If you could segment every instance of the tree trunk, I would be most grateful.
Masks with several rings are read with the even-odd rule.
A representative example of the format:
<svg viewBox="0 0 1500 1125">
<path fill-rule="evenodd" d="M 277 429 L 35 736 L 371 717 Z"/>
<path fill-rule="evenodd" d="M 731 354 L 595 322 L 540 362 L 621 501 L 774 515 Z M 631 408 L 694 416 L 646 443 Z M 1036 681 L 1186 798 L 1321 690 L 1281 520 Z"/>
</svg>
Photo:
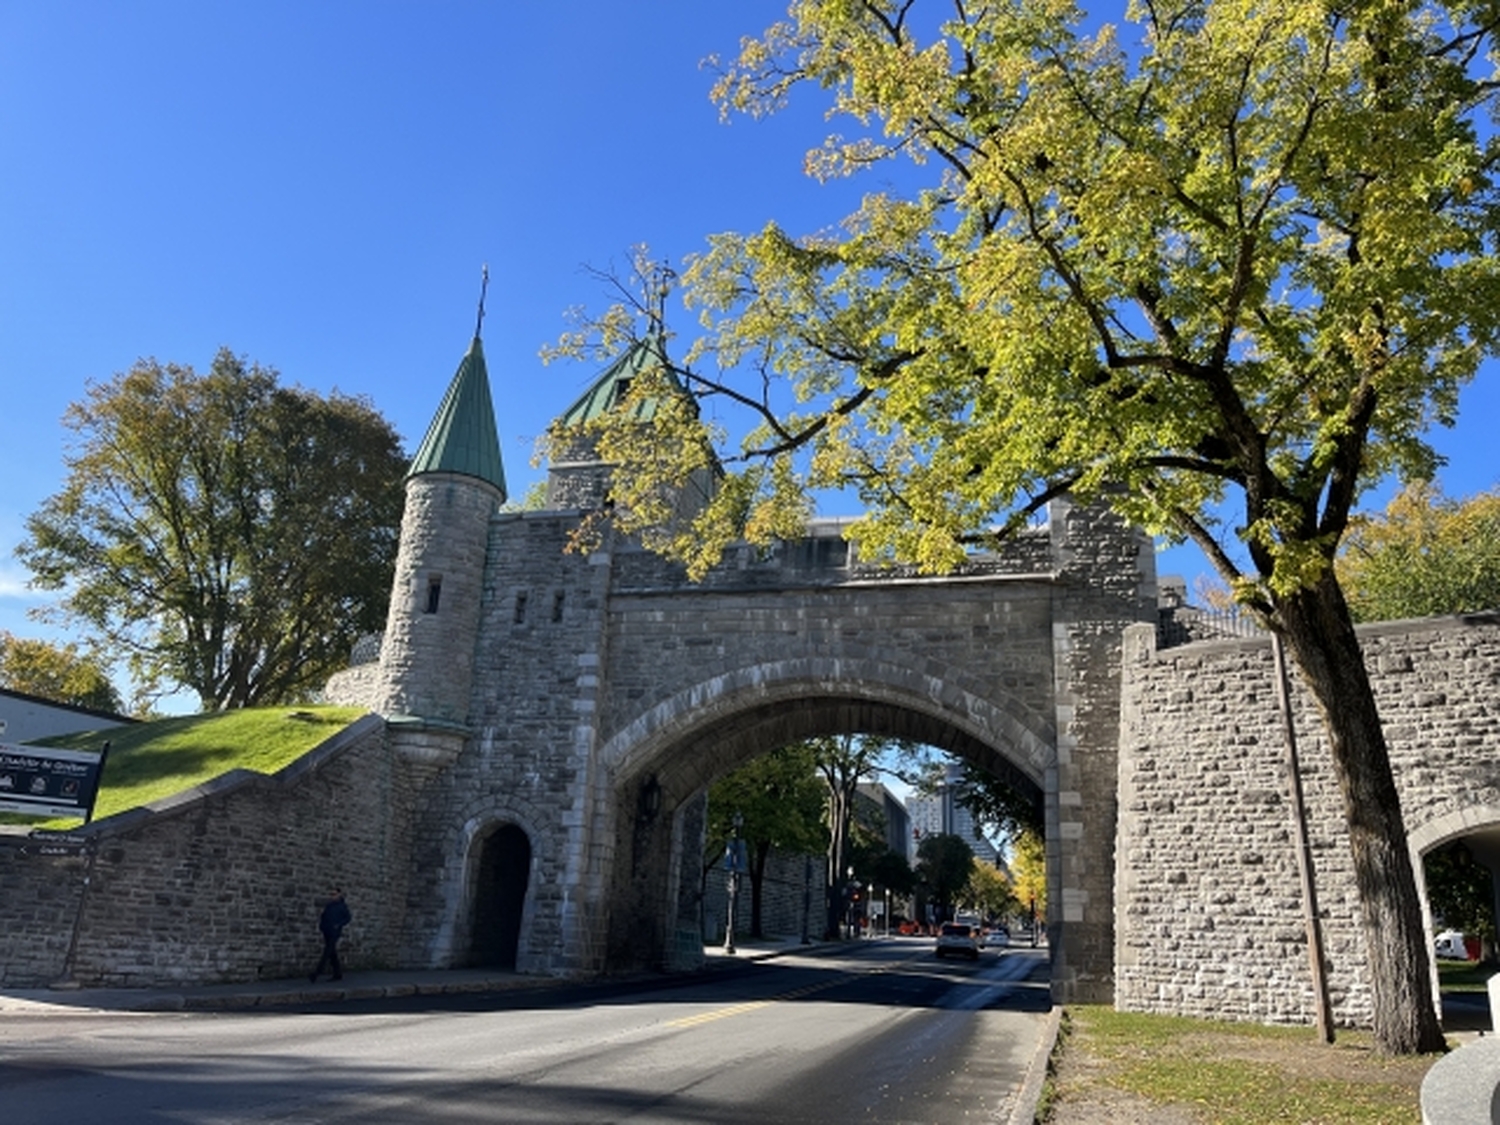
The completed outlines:
<svg viewBox="0 0 1500 1125">
<path fill-rule="evenodd" d="M 843 867 L 848 816 L 848 808 L 843 792 L 830 783 L 830 837 L 825 888 L 826 922 L 824 940 L 836 940 L 841 936 L 842 890 L 844 883 Z"/>
<path fill-rule="evenodd" d="M 1446 1049 L 1431 989 L 1428 948 L 1404 824 L 1385 738 L 1365 664 L 1342 591 L 1330 571 L 1317 585 L 1277 600 L 1276 608 L 1287 646 L 1322 715 L 1343 800 L 1371 974 L 1374 1036 L 1378 1050 L 1393 1054 L 1428 1053 Z"/>
</svg>

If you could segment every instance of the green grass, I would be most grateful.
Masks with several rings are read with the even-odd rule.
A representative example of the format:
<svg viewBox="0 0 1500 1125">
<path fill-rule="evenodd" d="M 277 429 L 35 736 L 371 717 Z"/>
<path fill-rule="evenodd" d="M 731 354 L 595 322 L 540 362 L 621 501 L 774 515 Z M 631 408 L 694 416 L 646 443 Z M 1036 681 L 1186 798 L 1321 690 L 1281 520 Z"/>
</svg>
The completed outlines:
<svg viewBox="0 0 1500 1125">
<path fill-rule="evenodd" d="M 210 715 L 176 717 L 143 724 L 73 734 L 45 740 L 37 744 L 81 750 L 98 750 L 107 738 L 111 745 L 93 815 L 96 819 L 156 801 L 191 788 L 237 768 L 270 774 L 281 769 L 363 715 L 361 708 L 308 706 L 245 709 Z M 32 818 L 8 815 L 2 821 L 51 828 L 77 825 L 78 818 L 38 821 Z"/>
<path fill-rule="evenodd" d="M 1075 1006 L 1068 1009 L 1069 1031 L 1062 1044 L 1064 1056 L 1047 1099 L 1055 1104 L 1068 1101 L 1071 1081 L 1087 1085 L 1090 1098 L 1108 1097 L 1108 1088 L 1130 1093 L 1163 1107 L 1172 1106 L 1188 1111 L 1198 1120 L 1230 1125 L 1294 1122 L 1322 1125 L 1413 1125 L 1420 1120 L 1419 1087 L 1435 1057 L 1393 1058 L 1377 1055 L 1367 1034 L 1339 1031 L 1335 1045 L 1321 1044 L 1313 1030 L 1122 1013 L 1100 1006 Z M 1095 1065 L 1088 1068 L 1066 1066 L 1068 1051 L 1090 1057 Z"/>
<path fill-rule="evenodd" d="M 1486 964 L 1474 962 L 1438 959 L 1437 963 L 1440 986 L 1442 992 L 1486 992 L 1489 978 L 1499 971 L 1494 964 Z"/>
</svg>

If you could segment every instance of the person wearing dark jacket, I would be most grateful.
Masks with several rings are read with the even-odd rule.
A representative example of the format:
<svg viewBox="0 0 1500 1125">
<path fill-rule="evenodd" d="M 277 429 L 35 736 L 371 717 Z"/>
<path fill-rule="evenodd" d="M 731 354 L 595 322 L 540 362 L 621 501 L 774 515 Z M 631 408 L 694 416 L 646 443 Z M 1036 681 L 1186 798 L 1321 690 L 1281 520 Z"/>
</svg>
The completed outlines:
<svg viewBox="0 0 1500 1125">
<path fill-rule="evenodd" d="M 326 966 L 330 971 L 331 979 L 340 980 L 342 976 L 341 965 L 337 948 L 343 929 L 350 921 L 352 916 L 341 889 L 334 887 L 331 897 L 322 910 L 319 925 L 323 940 L 323 952 L 317 967 L 309 977 L 309 982 L 315 982 Z"/>
</svg>

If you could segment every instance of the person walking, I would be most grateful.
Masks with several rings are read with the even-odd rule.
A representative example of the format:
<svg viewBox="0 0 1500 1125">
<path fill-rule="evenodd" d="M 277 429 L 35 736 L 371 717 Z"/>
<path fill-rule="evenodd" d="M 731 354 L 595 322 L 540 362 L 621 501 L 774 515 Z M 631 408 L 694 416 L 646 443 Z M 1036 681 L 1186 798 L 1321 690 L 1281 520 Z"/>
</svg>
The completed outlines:
<svg viewBox="0 0 1500 1125">
<path fill-rule="evenodd" d="M 319 927 L 323 940 L 322 954 L 317 966 L 308 978 L 314 983 L 325 968 L 329 968 L 332 981 L 343 978 L 337 946 L 345 926 L 350 922 L 352 914 L 345 900 L 342 889 L 335 887 L 320 916 Z"/>
</svg>

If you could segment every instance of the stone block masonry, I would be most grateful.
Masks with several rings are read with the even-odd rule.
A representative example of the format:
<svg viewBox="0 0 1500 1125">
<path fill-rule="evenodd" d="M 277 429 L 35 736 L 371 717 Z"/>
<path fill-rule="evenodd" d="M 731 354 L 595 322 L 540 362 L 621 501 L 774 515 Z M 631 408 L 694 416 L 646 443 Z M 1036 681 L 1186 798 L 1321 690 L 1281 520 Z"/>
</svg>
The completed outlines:
<svg viewBox="0 0 1500 1125">
<path fill-rule="evenodd" d="M 1123 1009 L 1275 1023 L 1311 1023 L 1313 1002 L 1281 732 L 1268 640 L 1205 642 L 1157 652 L 1151 628 L 1129 631 L 1123 677 L 1116 888 L 1116 1005 Z M 1500 614 L 1362 626 L 1359 636 L 1377 696 L 1414 857 L 1500 813 Z M 1293 703 L 1334 1018 L 1343 1025 L 1367 1026 L 1371 1015 L 1370 989 L 1340 796 L 1319 715 L 1293 673 Z"/>
<path fill-rule="evenodd" d="M 394 965 L 404 918 L 404 903 L 390 900 L 388 887 L 404 883 L 408 859 L 399 845 L 399 820 L 390 809 L 404 783 L 386 753 L 383 721 L 370 715 L 272 777 L 240 771 L 159 804 L 103 819 L 79 831 L 97 847 L 87 894 L 82 889 L 88 858 L 42 856 L 20 828 L 0 836 L 0 986 L 41 987 L 68 977 L 86 986 L 155 986 L 286 978 L 310 971 L 320 947 L 316 923 L 322 899 L 332 885 L 344 886 L 355 917 L 342 945 L 350 969 Z M 77 925 L 76 953 L 71 967 L 64 963 Z"/>
<path fill-rule="evenodd" d="M 680 568 L 632 545 L 610 542 L 590 556 L 568 550 L 578 514 L 558 511 L 498 514 L 490 521 L 463 748 L 435 777 L 415 814 L 405 960 L 432 966 L 464 964 L 474 948 L 477 855 L 488 835 L 506 824 L 522 828 L 531 844 L 531 867 L 516 965 L 525 972 L 574 973 L 687 964 L 680 936 L 697 928 L 695 867 L 701 846 L 701 793 L 714 779 L 762 753 L 811 734 L 850 731 L 892 734 L 949 748 L 1038 795 L 1053 775 L 1058 635 L 1075 646 L 1064 668 L 1075 699 L 1109 692 L 1107 705 L 1070 711 L 1074 741 L 1100 747 L 1108 777 L 1097 796 L 1112 804 L 1119 629 L 1155 611 L 1149 556 L 1143 579 L 1140 535 L 1071 507 L 1065 529 L 1037 528 L 951 577 L 933 577 L 858 563 L 832 524 L 770 550 L 738 547 L 701 583 L 688 582 Z M 1100 883 L 1078 895 L 1072 934 L 1108 933 L 1111 836 L 1097 831 L 1064 841 L 1060 877 L 1087 870 Z M 1071 953 L 1069 979 L 1107 988 L 1109 943 L 1095 940 Z M 1124 571 L 1091 593 L 1089 571 L 1100 566 Z M 1095 812 L 1095 825 L 1113 825 L 1113 812 Z M 1060 928 L 1052 948 L 1072 949 Z"/>
</svg>

